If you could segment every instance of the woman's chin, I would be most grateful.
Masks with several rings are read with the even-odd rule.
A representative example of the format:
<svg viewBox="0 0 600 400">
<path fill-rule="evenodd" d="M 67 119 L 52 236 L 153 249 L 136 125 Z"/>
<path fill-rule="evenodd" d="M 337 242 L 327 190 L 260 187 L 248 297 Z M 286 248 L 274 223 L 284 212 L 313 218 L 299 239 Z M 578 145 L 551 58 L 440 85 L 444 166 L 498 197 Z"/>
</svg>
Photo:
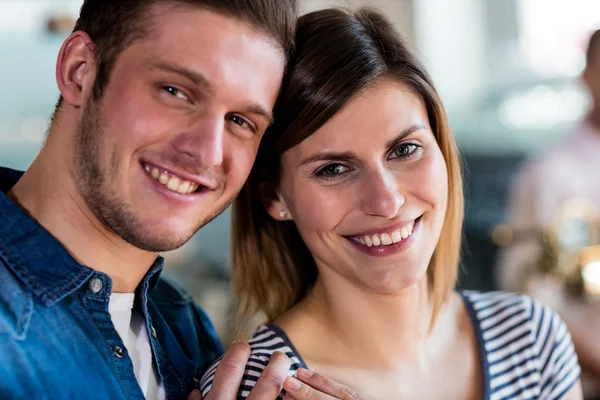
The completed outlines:
<svg viewBox="0 0 600 400">
<path fill-rule="evenodd" d="M 408 274 L 404 270 L 402 274 L 394 273 L 393 274 L 387 273 L 382 276 L 376 277 L 363 281 L 363 286 L 375 293 L 382 294 L 398 294 L 404 292 L 408 289 L 418 285 L 422 280 L 426 278 L 424 273 L 418 273 Z"/>
</svg>

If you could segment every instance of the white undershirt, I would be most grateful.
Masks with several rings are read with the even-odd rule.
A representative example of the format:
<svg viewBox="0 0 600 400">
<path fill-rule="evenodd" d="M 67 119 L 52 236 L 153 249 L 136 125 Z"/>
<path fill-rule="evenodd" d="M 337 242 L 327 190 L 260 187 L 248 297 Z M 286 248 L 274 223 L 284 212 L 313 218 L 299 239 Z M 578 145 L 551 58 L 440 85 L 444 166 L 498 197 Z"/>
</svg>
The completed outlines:
<svg viewBox="0 0 600 400">
<path fill-rule="evenodd" d="M 113 324 L 124 344 L 132 361 L 136 378 L 145 398 L 153 400 L 163 400 L 166 398 L 164 388 L 161 383 L 153 358 L 148 332 L 143 315 L 138 311 L 133 311 L 135 297 L 135 293 L 112 293 L 110 297 L 109 310 Z"/>
</svg>

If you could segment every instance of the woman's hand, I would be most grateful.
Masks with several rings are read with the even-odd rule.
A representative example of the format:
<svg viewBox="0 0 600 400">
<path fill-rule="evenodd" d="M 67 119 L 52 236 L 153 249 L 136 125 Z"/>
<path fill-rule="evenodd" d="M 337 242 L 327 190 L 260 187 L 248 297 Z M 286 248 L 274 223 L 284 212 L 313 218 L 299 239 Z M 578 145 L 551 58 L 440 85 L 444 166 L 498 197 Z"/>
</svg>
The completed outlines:
<svg viewBox="0 0 600 400">
<path fill-rule="evenodd" d="M 258 381 L 246 399 L 251 400 L 276 400 L 283 387 L 287 393 L 284 399 L 301 400 L 360 400 L 359 396 L 352 390 L 341 385 L 328 378 L 301 368 L 294 378 L 287 376 L 291 363 L 288 357 L 284 353 L 274 352 L 269 363 L 262 373 Z M 226 353 L 217 368 L 211 389 L 205 400 L 235 400 L 240 386 L 247 362 L 250 356 L 250 346 L 244 342 L 239 342 L 233 344 Z M 194 390 L 187 400 L 202 400 L 202 396 L 198 390 Z"/>
<path fill-rule="evenodd" d="M 337 399 L 342 400 L 360 400 L 359 396 L 355 391 L 321 375 L 312 372 L 305 369 L 301 369 L 296 373 L 295 378 L 287 377 L 284 383 L 284 388 L 287 393 L 283 400 L 333 400 Z"/>
</svg>

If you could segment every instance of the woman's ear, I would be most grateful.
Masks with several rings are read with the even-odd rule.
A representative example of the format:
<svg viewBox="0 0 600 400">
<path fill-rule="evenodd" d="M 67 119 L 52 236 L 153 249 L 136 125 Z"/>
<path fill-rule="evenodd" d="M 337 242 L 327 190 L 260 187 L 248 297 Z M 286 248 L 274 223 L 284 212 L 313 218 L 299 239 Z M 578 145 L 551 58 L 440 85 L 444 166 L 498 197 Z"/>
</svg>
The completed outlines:
<svg viewBox="0 0 600 400">
<path fill-rule="evenodd" d="M 264 181 L 259 184 L 259 194 L 261 203 L 269 215 L 274 219 L 280 221 L 286 221 L 293 220 L 293 218 L 287 204 L 281 195 L 278 185 L 271 182 Z"/>
</svg>

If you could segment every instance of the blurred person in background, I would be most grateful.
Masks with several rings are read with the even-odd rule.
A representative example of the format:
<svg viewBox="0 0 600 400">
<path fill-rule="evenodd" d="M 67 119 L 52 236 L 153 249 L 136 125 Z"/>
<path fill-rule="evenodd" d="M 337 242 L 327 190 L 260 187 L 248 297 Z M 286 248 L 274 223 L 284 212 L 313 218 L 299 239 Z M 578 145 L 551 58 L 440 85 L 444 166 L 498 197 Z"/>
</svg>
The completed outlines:
<svg viewBox="0 0 600 400">
<path fill-rule="evenodd" d="M 579 367 L 567 328 L 556 314 L 523 294 L 455 292 L 463 221 L 463 191 L 458 153 L 441 101 L 427 73 L 388 20 L 379 11 L 328 9 L 304 15 L 299 19 L 296 40 L 297 48 L 289 80 L 275 111 L 275 124 L 267 131 L 249 180 L 233 205 L 233 283 L 240 316 L 266 315 L 266 324 L 259 327 L 250 341 L 252 353 L 239 398 L 251 398 L 250 391 L 274 350 L 288 353 L 299 376 L 322 373 L 352 387 L 368 399 L 580 399 Z M 200 382 L 202 393 L 211 395 L 216 380 L 217 361 Z M 298 398 L 287 393 L 285 399 Z"/>
<path fill-rule="evenodd" d="M 297 0 L 85 0 L 73 33 L 63 42 L 56 65 L 56 77 L 61 96 L 53 116 L 45 145 L 26 173 L 0 167 L 0 399 L 76 398 L 97 399 L 176 399 L 188 396 L 196 373 L 200 373 L 223 352 L 208 317 L 183 290 L 159 276 L 164 263 L 159 253 L 180 247 L 229 205 L 249 175 L 263 133 L 272 121 L 272 112 L 293 45 Z M 248 344 L 235 344 L 225 356 L 213 398 L 234 400 L 249 353 Z M 259 399 L 275 399 L 287 375 L 290 361 L 282 354 L 270 366 L 271 372 L 253 394 Z M 331 395 L 345 390 L 324 379 Z M 304 387 L 311 399 L 319 398 L 314 390 Z"/>
<path fill-rule="evenodd" d="M 551 222 L 560 205 L 572 198 L 584 198 L 600 210 L 600 29 L 592 33 L 587 47 L 585 68 L 582 75 L 582 80 L 590 95 L 592 105 L 587 116 L 572 133 L 555 146 L 532 159 L 516 175 L 509 204 L 508 222 L 515 233 L 513 241 L 501 251 L 496 273 L 499 286 L 504 290 L 525 291 L 550 305 L 561 314 L 571 332 L 583 371 L 582 378 L 587 397 L 600 398 L 600 311 L 600 304 L 586 303 L 566 296 L 561 287 L 554 285 L 553 281 L 528 275 L 543 256 L 541 233 Z"/>
</svg>

